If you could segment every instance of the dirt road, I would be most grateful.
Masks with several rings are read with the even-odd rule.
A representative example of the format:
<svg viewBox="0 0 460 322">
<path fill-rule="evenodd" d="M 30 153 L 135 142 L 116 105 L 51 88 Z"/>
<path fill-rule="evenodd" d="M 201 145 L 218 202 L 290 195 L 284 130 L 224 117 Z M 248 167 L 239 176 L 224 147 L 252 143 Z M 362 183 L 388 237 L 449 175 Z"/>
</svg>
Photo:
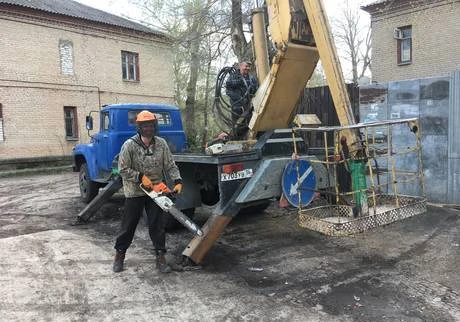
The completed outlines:
<svg viewBox="0 0 460 322">
<path fill-rule="evenodd" d="M 460 280 L 457 275 L 460 264 L 460 211 L 430 207 L 428 213 L 363 234 L 344 238 L 331 238 L 297 227 L 295 212 L 272 208 L 262 213 L 238 216 L 206 258 L 202 270 L 159 275 L 154 268 L 154 259 L 145 224 L 139 226 L 134 243 L 127 255 L 125 272 L 113 274 L 111 270 L 113 246 L 123 207 L 123 198 L 116 198 L 106 205 L 88 225 L 72 226 L 76 215 L 84 206 L 79 197 L 77 173 L 54 174 L 0 179 L 0 321 L 7 321 L 322 321 L 460 321 Z M 180 230 L 167 235 L 168 257 L 172 262 L 192 237 L 186 230 Z M 197 222 L 204 223 L 208 209 L 199 209 Z"/>
</svg>

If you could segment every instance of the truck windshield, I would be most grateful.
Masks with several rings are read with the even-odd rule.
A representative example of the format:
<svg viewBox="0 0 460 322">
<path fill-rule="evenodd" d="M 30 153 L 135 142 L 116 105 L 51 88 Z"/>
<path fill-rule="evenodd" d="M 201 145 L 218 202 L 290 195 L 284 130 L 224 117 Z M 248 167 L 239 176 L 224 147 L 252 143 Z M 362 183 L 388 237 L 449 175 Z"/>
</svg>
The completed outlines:
<svg viewBox="0 0 460 322">
<path fill-rule="evenodd" d="M 161 125 L 165 126 L 171 125 L 171 117 L 169 112 L 154 112 L 158 121 L 158 124 Z M 137 111 L 128 111 L 128 121 L 129 125 L 135 125 L 136 116 L 141 111 L 135 110 Z"/>
</svg>

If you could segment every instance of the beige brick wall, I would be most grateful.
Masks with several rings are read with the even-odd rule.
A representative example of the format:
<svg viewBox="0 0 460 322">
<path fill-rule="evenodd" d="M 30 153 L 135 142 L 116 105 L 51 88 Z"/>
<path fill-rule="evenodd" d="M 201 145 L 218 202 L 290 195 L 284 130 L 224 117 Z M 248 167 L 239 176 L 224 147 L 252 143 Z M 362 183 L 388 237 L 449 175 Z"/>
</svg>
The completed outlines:
<svg viewBox="0 0 460 322">
<path fill-rule="evenodd" d="M 373 81 L 382 82 L 444 75 L 460 67 L 460 42 L 458 38 L 460 31 L 460 2 L 449 0 L 419 8 L 386 15 L 381 15 L 372 18 L 372 75 Z M 397 61 L 397 40 L 393 38 L 393 29 L 402 26 L 412 25 L 412 63 L 408 65 L 398 66 Z"/>
<path fill-rule="evenodd" d="M 77 27 L 70 25 L 24 17 L 19 18 L 0 12 L 0 29 L 2 33 L 0 41 L 0 99 L 3 109 L 3 117 L 5 141 L 0 143 L 0 159 L 31 157 L 68 155 L 75 144 L 88 141 L 84 123 L 86 112 L 99 109 L 99 103 L 104 104 L 130 102 L 153 102 L 174 103 L 174 93 L 172 55 L 171 48 L 167 42 L 152 36 L 143 38 L 123 35 L 86 26 Z M 139 53 L 140 82 L 122 81 L 121 50 Z M 65 138 L 63 106 L 76 106 L 78 113 L 79 141 L 67 141 Z M 73 45 L 74 76 L 61 75 L 59 47 L 60 40 L 71 41 Z"/>
<path fill-rule="evenodd" d="M 5 141 L 0 144 L 0 159 L 46 156 L 57 156 L 70 155 L 73 146 L 79 141 L 67 141 L 65 135 L 64 115 L 63 106 L 75 106 L 78 112 L 77 119 L 79 123 L 79 136 L 81 142 L 88 142 L 88 137 L 84 127 L 85 115 L 98 104 L 98 93 L 84 88 L 63 90 L 63 89 L 19 87 L 10 87 L 0 86 L 0 96 L 3 102 L 4 132 Z"/>
</svg>

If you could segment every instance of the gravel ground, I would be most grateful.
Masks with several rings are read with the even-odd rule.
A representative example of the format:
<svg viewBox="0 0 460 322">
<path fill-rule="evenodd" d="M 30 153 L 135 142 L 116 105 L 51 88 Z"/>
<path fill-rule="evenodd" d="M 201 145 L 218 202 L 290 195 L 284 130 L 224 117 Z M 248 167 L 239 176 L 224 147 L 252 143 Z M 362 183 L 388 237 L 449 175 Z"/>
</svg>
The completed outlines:
<svg viewBox="0 0 460 322">
<path fill-rule="evenodd" d="M 202 269 L 161 275 L 154 269 L 154 258 L 145 223 L 140 223 L 134 242 L 127 254 L 125 271 L 119 274 L 112 273 L 113 246 L 123 207 L 123 200 L 120 196 L 112 198 L 87 225 L 73 225 L 77 214 L 85 206 L 79 199 L 78 174 L 66 172 L 61 174 L 0 178 L 0 321 L 296 321 L 460 321 L 460 280 L 457 275 L 460 264 L 460 211 L 429 206 L 427 213 L 351 237 L 332 238 L 299 228 L 296 213 L 273 206 L 261 213 L 241 215 L 234 220 L 204 260 Z M 175 261 L 193 236 L 183 229 L 167 234 L 168 261 Z M 202 207 L 197 212 L 196 221 L 203 225 L 210 210 Z"/>
</svg>

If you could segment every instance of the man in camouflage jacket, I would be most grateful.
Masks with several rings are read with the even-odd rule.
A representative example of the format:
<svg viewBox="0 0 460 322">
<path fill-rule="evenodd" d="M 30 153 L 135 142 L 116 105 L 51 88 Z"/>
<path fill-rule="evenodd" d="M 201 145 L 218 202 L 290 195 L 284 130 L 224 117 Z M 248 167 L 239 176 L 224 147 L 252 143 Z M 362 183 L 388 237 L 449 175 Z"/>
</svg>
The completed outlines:
<svg viewBox="0 0 460 322">
<path fill-rule="evenodd" d="M 118 235 L 115 245 L 116 253 L 113 268 L 114 272 L 119 272 L 123 270 L 125 254 L 132 242 L 136 228 L 145 207 L 147 213 L 149 234 L 157 257 L 156 265 L 160 272 L 165 273 L 170 272 L 171 268 L 167 264 L 164 255 L 166 251 L 165 242 L 165 215 L 157 204 L 139 188 L 140 184 L 149 189 L 153 189 L 153 186 L 163 181 L 163 172 L 167 173 L 174 182 L 174 191 L 179 194 L 182 189 L 182 180 L 179 172 L 166 141 L 162 138 L 155 136 L 157 125 L 156 115 L 148 111 L 142 111 L 137 116 L 136 121 L 139 133 L 127 140 L 122 146 L 118 163 L 120 174 L 123 180 L 123 188 L 126 199 L 120 234 Z"/>
</svg>

